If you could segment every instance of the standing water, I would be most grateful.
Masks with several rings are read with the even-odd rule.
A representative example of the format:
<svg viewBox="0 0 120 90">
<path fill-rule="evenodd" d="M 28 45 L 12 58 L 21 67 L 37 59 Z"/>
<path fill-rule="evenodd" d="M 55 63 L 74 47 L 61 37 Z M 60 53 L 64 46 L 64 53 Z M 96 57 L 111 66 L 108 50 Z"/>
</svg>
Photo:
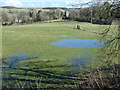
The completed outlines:
<svg viewBox="0 0 120 90">
<path fill-rule="evenodd" d="M 56 42 L 53 42 L 48 45 L 52 46 L 65 47 L 79 48 L 83 48 L 92 47 L 97 47 L 104 46 L 104 42 L 103 44 L 102 42 L 95 39 L 62 39 Z"/>
</svg>

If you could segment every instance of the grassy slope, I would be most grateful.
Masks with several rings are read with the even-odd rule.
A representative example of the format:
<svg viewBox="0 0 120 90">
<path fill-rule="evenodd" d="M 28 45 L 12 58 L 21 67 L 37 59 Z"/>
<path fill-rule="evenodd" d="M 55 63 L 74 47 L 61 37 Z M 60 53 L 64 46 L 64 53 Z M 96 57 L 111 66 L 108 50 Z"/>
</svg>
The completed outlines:
<svg viewBox="0 0 120 90">
<path fill-rule="evenodd" d="M 91 24 L 87 23 L 69 22 L 59 22 L 55 23 L 45 23 L 35 24 L 25 25 L 15 26 L 3 27 L 3 57 L 7 57 L 13 55 L 11 54 L 22 52 L 29 53 L 29 54 L 42 56 L 46 54 L 46 55 L 53 54 L 51 53 L 55 54 L 55 53 L 60 55 L 66 51 L 71 52 L 68 50 L 75 50 L 75 48 L 61 48 L 50 46 L 48 46 L 49 43 L 55 41 L 56 41 L 63 38 L 71 38 L 71 37 L 61 37 L 61 35 L 70 35 L 74 36 L 74 35 L 79 36 L 81 37 L 72 37 L 73 38 L 88 39 L 96 39 L 98 36 L 94 34 L 90 33 L 89 32 L 90 31 L 99 31 L 96 29 L 100 26 L 98 25 L 92 25 L 94 27 L 92 27 L 91 28 Z M 77 23 L 78 24 L 87 31 L 87 32 L 82 31 L 74 29 Z M 76 48 L 77 51 L 80 48 Z M 57 48 L 57 52 L 56 50 Z M 74 51 L 73 53 L 75 53 Z M 62 50 L 63 49 L 65 50 Z"/>
<path fill-rule="evenodd" d="M 31 24 L 27 25 L 9 26 L 3 27 L 3 31 L 2 29 L 3 35 L 3 58 L 7 58 L 7 57 L 15 55 L 17 53 L 25 53 L 30 55 L 31 56 L 43 56 L 43 58 L 32 59 L 24 61 L 20 61 L 22 62 L 18 64 L 15 66 L 19 66 L 24 69 L 22 70 L 17 69 L 19 71 L 17 75 L 15 74 L 10 75 L 14 78 L 25 79 L 34 80 L 38 80 L 42 77 L 43 77 L 42 81 L 48 81 L 52 82 L 51 80 L 56 81 L 54 80 L 58 80 L 58 78 L 50 77 L 50 78 L 47 76 L 53 76 L 56 74 L 60 74 L 66 72 L 71 72 L 69 66 L 69 62 L 68 65 L 62 66 L 64 63 L 65 62 L 71 58 L 90 57 L 91 55 L 95 55 L 97 48 L 76 48 L 62 47 L 48 46 L 48 44 L 52 42 L 57 41 L 60 39 L 70 38 L 72 37 L 61 37 L 61 35 L 66 35 L 79 36 L 81 37 L 73 37 L 71 38 L 90 39 L 97 39 L 99 36 L 92 33 L 90 32 L 94 31 L 98 32 L 99 25 L 93 25 L 89 23 L 71 22 L 55 22 L 53 23 L 47 23 Z M 92 51 L 90 54 L 82 54 L 82 50 L 83 50 L 86 49 Z M 84 29 L 87 31 L 82 31 L 75 29 L 74 29 L 76 25 L 80 25 L 82 29 Z M 52 84 L 44 84 L 43 87 L 50 87 L 48 86 Z M 48 73 L 43 74 L 37 73 L 36 71 L 41 72 L 46 72 Z M 21 74 L 25 74 L 26 73 L 34 76 L 21 75 Z M 99 28 L 101 28 L 101 29 L 105 26 Z M 51 73 L 49 73 L 50 70 Z M 67 83 L 69 81 L 68 79 Z"/>
</svg>

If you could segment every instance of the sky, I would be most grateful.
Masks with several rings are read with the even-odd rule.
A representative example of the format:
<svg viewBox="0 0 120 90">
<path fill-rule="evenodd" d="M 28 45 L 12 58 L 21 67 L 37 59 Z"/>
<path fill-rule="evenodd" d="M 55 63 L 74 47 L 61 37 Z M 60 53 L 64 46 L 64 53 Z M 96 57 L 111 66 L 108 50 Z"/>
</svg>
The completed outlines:
<svg viewBox="0 0 120 90">
<path fill-rule="evenodd" d="M 73 7 L 72 4 L 76 3 L 77 4 L 81 2 L 82 3 L 84 3 L 92 1 L 93 0 L 0 0 L 0 6 L 8 6 L 23 7 L 31 7 L 36 8 L 36 7 L 40 8 L 49 7 L 61 7 L 72 8 Z"/>
</svg>

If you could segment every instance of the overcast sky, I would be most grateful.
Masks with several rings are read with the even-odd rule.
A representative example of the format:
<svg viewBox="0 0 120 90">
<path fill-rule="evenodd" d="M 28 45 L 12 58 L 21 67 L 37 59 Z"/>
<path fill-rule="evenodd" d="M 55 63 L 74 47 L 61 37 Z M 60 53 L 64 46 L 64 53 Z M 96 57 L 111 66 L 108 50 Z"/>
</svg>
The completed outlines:
<svg viewBox="0 0 120 90">
<path fill-rule="evenodd" d="M 9 6 L 24 7 L 68 7 L 69 8 L 73 6 L 70 6 L 74 3 L 85 2 L 89 2 L 92 0 L 0 0 L 1 3 L 0 4 L 2 6 Z"/>
</svg>

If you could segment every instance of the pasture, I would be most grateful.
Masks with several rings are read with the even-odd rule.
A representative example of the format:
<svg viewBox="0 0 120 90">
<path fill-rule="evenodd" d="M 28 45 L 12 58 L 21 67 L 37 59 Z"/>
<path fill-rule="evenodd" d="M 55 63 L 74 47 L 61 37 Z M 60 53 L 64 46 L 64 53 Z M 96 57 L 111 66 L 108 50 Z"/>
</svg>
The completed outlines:
<svg viewBox="0 0 120 90">
<path fill-rule="evenodd" d="M 100 36 L 99 34 L 91 33 L 94 32 L 103 32 L 103 31 L 107 25 L 97 25 L 93 24 L 74 21 L 70 21 L 68 22 L 61 22 L 43 23 L 20 25 L 7 26 L 3 27 L 2 32 L 2 38 L 3 42 L 2 44 L 2 48 L 3 58 L 2 56 L 3 64 L 3 75 L 4 73 L 3 80 L 3 87 L 14 87 L 19 88 L 23 87 L 38 88 L 49 88 L 66 87 L 70 87 L 74 86 L 79 82 L 82 77 L 78 77 L 77 75 L 85 65 L 88 65 L 95 62 L 100 64 L 100 62 L 94 60 L 97 58 L 98 48 L 100 47 L 87 47 L 83 48 L 75 47 L 61 47 L 49 45 L 50 43 L 60 41 L 58 40 L 65 39 L 71 39 L 92 40 L 99 40 Z M 81 30 L 77 29 L 76 30 L 76 25 L 80 26 Z"/>
</svg>

